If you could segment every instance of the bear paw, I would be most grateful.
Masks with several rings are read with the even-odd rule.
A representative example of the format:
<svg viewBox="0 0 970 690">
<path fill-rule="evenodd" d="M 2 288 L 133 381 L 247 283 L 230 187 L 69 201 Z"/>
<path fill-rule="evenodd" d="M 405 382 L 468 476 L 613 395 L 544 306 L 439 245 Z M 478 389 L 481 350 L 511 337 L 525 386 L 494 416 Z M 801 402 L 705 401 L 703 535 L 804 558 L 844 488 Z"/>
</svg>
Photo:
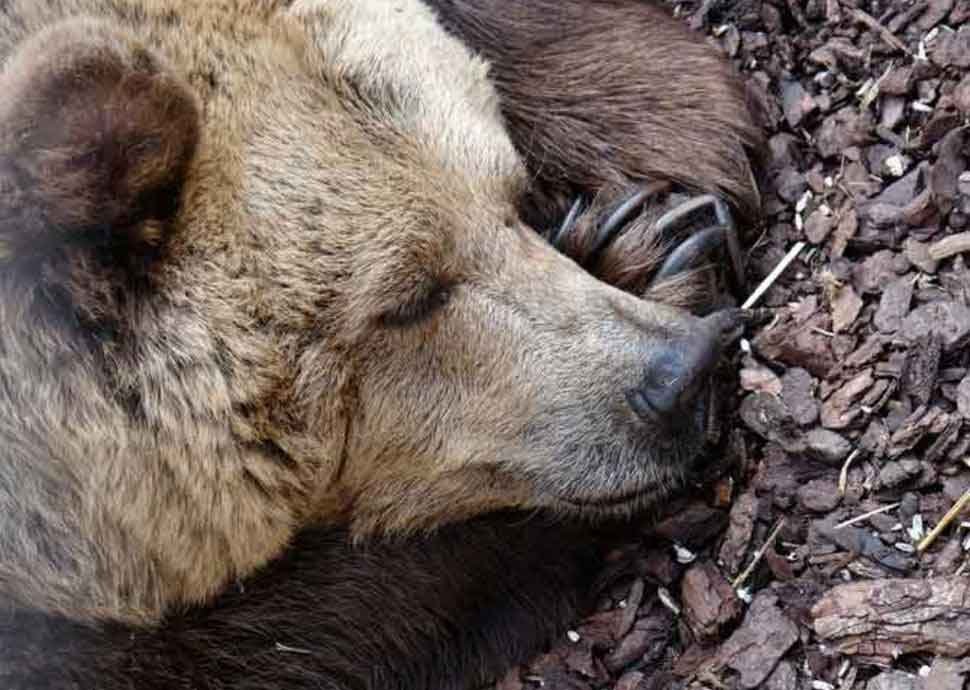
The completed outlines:
<svg viewBox="0 0 970 690">
<path fill-rule="evenodd" d="M 730 293 L 739 294 L 744 290 L 744 273 L 737 228 L 731 209 L 721 197 L 709 194 L 690 197 L 675 191 L 669 182 L 653 182 L 615 193 L 602 193 L 588 204 L 582 197 L 576 200 L 561 223 L 544 234 L 554 247 L 572 258 L 598 278 L 643 298 L 687 308 L 703 314 L 730 305 Z"/>
</svg>

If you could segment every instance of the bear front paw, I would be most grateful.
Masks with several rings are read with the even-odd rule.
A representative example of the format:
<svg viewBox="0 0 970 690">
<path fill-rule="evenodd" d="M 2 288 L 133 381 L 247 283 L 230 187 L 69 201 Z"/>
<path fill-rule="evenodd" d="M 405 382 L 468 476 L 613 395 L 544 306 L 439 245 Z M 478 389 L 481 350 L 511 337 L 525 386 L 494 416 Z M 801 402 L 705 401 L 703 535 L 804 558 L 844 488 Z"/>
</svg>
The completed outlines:
<svg viewBox="0 0 970 690">
<path fill-rule="evenodd" d="M 619 288 L 651 300 L 688 308 L 700 314 L 730 305 L 730 294 L 741 294 L 744 289 L 744 270 L 736 224 L 730 208 L 722 198 L 711 194 L 688 196 L 674 189 L 669 182 L 659 180 L 615 193 L 602 193 L 590 202 L 578 197 L 562 221 L 544 234 L 550 243 L 599 278 Z"/>
</svg>

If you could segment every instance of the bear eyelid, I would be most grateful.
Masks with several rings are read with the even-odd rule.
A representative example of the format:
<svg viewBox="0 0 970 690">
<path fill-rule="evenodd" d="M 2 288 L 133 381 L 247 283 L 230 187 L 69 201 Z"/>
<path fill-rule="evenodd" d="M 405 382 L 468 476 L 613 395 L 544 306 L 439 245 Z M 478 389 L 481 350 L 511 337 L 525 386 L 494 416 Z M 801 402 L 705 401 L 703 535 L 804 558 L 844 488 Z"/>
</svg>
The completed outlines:
<svg viewBox="0 0 970 690">
<path fill-rule="evenodd" d="M 454 286 L 447 283 L 435 283 L 429 290 L 418 295 L 412 300 L 385 312 L 380 317 L 381 326 L 392 328 L 404 328 L 416 325 L 428 319 L 437 311 L 446 305 L 451 298 Z"/>
</svg>

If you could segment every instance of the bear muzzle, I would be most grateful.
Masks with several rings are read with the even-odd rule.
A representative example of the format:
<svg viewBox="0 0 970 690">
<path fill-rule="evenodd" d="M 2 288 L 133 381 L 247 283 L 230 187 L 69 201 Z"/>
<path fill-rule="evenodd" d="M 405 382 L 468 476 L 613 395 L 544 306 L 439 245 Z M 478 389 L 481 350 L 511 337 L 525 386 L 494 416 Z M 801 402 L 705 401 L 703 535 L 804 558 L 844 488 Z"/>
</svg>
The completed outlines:
<svg viewBox="0 0 970 690">
<path fill-rule="evenodd" d="M 644 375 L 638 385 L 626 391 L 625 397 L 636 416 L 646 422 L 674 432 L 683 431 L 697 412 L 698 403 L 703 404 L 711 377 L 725 347 L 739 337 L 746 316 L 740 309 L 726 309 L 702 318 L 689 333 L 658 346 Z"/>
</svg>

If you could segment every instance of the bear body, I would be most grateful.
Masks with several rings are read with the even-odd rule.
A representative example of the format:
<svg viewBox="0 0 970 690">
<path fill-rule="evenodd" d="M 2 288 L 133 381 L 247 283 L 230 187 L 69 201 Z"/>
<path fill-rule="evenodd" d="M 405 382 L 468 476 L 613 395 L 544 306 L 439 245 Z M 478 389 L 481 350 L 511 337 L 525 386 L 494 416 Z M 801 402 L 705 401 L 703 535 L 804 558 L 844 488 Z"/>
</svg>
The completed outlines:
<svg viewBox="0 0 970 690">
<path fill-rule="evenodd" d="M 738 89 L 717 57 L 675 24 L 635 0 L 565 3 L 419 2 L 415 0 L 12 0 L 0 5 L 0 449 L 0 600 L 12 613 L 0 626 L 0 678 L 6 687 L 465 687 L 530 652 L 573 612 L 593 559 L 578 527 L 524 523 L 502 511 L 542 511 L 569 516 L 629 514 L 674 488 L 701 444 L 692 406 L 675 425 L 627 402 L 659 381 L 693 391 L 716 347 L 718 322 L 605 285 L 547 245 L 525 222 L 552 223 L 575 193 L 603 196 L 653 177 L 728 196 L 744 212 L 758 206 L 745 151 L 758 142 Z M 642 66 L 603 39 L 623 16 L 646 43 Z M 675 54 L 687 55 L 688 78 L 664 96 Z M 562 12 L 540 43 L 527 43 L 544 16 Z M 388 609 L 376 620 L 370 593 L 384 589 Z M 700 146 L 694 166 L 685 169 L 682 146 Z M 608 104 L 605 118 L 593 120 L 598 97 Z"/>
</svg>

